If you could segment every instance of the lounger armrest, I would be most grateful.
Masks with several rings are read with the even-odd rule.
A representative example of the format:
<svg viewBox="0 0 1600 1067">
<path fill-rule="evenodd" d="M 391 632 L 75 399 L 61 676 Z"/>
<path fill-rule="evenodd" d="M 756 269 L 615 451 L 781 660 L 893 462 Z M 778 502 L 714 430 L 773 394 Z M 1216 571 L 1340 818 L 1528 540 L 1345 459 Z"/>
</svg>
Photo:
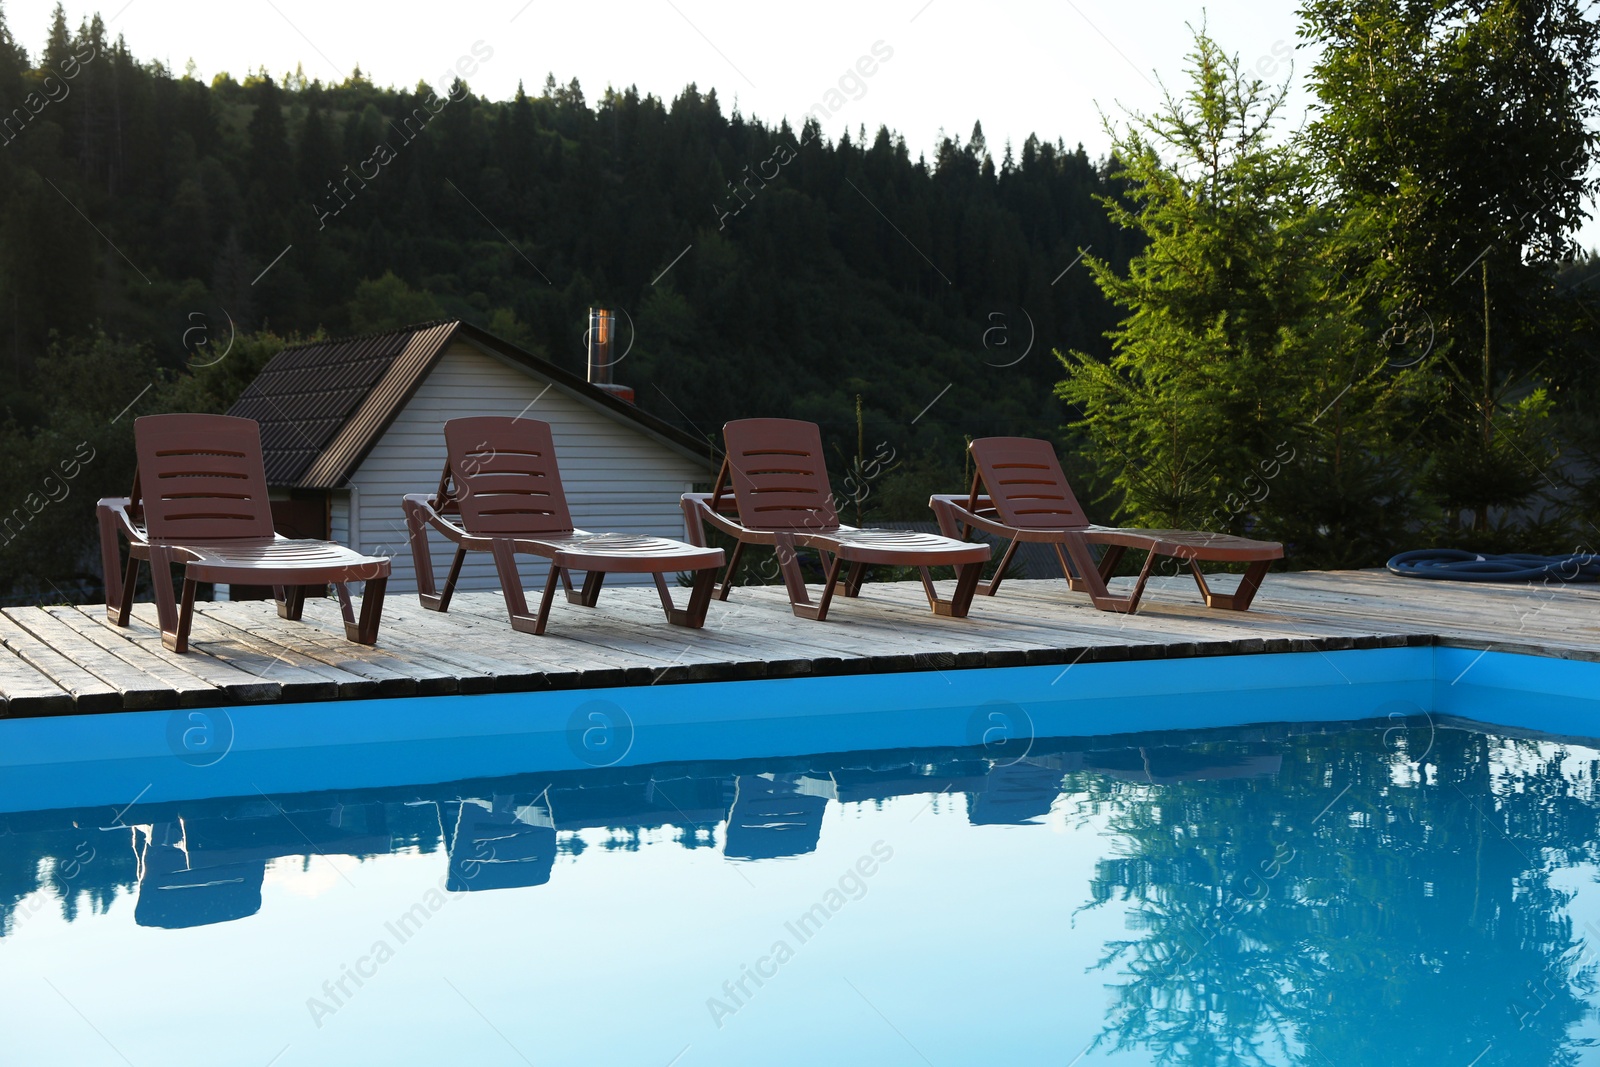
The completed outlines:
<svg viewBox="0 0 1600 1067">
<path fill-rule="evenodd" d="M 108 530 L 114 534 L 118 534 L 131 544 L 143 546 L 148 543 L 146 532 L 142 526 L 133 519 L 131 498 L 103 498 L 98 501 L 97 512 L 101 521 L 103 534 Z"/>
<path fill-rule="evenodd" d="M 472 536 L 462 527 L 454 522 L 437 508 L 433 498 L 425 494 L 408 494 L 403 499 L 403 505 L 409 521 L 424 523 L 433 527 L 452 541 L 459 542 Z"/>
<path fill-rule="evenodd" d="M 688 493 L 682 495 L 681 501 L 685 516 L 686 540 L 697 547 L 706 547 L 704 528 L 707 524 L 738 540 L 748 540 L 750 532 L 733 517 L 723 515 L 710 507 L 711 493 Z"/>
<path fill-rule="evenodd" d="M 96 505 L 106 605 L 110 616 L 120 625 L 126 625 L 130 606 L 127 602 L 132 593 L 133 580 L 136 574 L 136 560 L 140 554 L 148 552 L 148 541 L 144 530 L 133 520 L 131 498 L 101 498 Z M 130 551 L 129 565 L 125 571 L 122 563 L 119 538 L 128 542 Z"/>
<path fill-rule="evenodd" d="M 992 517 L 989 497 L 978 497 L 978 511 L 970 510 L 967 505 L 971 499 L 967 495 L 937 494 L 930 497 L 930 506 L 938 519 L 942 531 L 946 536 L 964 540 L 967 532 L 963 527 L 980 530 L 1004 538 L 1016 537 L 1016 530 Z"/>
</svg>

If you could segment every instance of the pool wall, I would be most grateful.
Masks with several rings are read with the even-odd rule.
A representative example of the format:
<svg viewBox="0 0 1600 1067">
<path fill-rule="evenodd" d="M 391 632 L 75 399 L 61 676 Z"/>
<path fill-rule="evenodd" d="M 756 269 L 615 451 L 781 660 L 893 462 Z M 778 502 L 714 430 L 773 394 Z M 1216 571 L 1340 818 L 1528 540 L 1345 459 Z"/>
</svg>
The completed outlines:
<svg viewBox="0 0 1600 1067">
<path fill-rule="evenodd" d="M 1336 722 L 1441 715 L 1577 737 L 1600 737 L 1600 664 L 1440 646 L 1082 664 L 653 686 L 586 691 L 492 694 L 265 705 L 0 721 L 0 812 L 349 788 L 696 759 L 736 759 L 887 748 L 989 745 L 1020 757 L 1030 737 L 1087 736 L 1275 722 Z"/>
</svg>

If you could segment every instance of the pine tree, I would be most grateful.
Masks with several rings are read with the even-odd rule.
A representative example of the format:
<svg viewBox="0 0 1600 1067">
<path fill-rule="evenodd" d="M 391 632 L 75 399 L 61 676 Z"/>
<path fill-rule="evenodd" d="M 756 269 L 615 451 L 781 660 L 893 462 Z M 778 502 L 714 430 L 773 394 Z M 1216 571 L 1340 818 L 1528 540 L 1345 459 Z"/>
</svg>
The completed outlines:
<svg viewBox="0 0 1600 1067">
<path fill-rule="evenodd" d="M 1115 356 L 1107 363 L 1079 350 L 1062 357 L 1068 376 L 1057 388 L 1093 447 L 1091 458 L 1115 488 L 1119 518 L 1154 527 L 1261 528 L 1305 543 L 1316 539 L 1315 526 L 1360 525 L 1345 511 L 1373 494 L 1371 459 L 1386 446 L 1394 395 L 1408 379 L 1389 376 L 1362 336 L 1339 292 L 1327 233 L 1330 219 L 1308 196 L 1309 176 L 1298 150 L 1270 139 L 1285 94 L 1249 77 L 1202 31 L 1190 56 L 1192 86 L 1151 116 L 1137 116 L 1114 140 L 1130 202 L 1101 197 L 1114 222 L 1148 239 L 1123 276 L 1097 256 L 1086 257 L 1096 283 L 1126 315 L 1112 336 Z"/>
</svg>

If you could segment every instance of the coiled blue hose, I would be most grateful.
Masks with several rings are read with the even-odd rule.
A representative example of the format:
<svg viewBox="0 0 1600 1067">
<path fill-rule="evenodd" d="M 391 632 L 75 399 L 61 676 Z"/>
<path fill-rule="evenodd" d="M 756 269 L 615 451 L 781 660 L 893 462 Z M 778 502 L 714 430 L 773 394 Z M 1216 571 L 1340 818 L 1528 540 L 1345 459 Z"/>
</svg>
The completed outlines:
<svg viewBox="0 0 1600 1067">
<path fill-rule="evenodd" d="M 1521 553 L 1481 554 L 1462 550 L 1441 548 L 1413 550 L 1397 554 L 1387 562 L 1387 570 L 1402 577 L 1443 580 L 1489 582 L 1544 581 L 1583 582 L 1600 581 L 1600 554 L 1574 554 L 1551 556 Z"/>
</svg>

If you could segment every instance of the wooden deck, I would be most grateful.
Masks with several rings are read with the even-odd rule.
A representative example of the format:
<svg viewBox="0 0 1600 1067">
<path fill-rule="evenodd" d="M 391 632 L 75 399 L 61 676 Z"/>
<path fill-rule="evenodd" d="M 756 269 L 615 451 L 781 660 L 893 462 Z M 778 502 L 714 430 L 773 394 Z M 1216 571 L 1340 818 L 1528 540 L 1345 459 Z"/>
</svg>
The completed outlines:
<svg viewBox="0 0 1600 1067">
<path fill-rule="evenodd" d="M 106 623 L 102 606 L 47 606 L 5 609 L 0 620 L 0 693 L 5 717 L 260 703 L 625 686 L 691 682 L 1439 644 L 1600 661 L 1600 588 L 1430 583 L 1363 571 L 1273 574 L 1247 615 L 1206 610 L 1188 579 L 1157 583 L 1137 616 L 1102 614 L 1059 581 L 1011 581 L 995 599 L 979 597 L 968 620 L 934 617 L 916 583 L 868 585 L 859 600 L 838 599 L 827 623 L 794 618 L 779 586 L 739 588 L 727 603 L 714 603 L 705 630 L 668 627 L 651 588 L 607 590 L 594 610 L 558 602 L 543 638 L 512 631 L 498 593 L 460 593 L 447 616 L 421 610 L 413 596 L 395 596 L 387 603 L 378 648 L 346 643 L 333 601 L 307 602 L 306 623 L 280 621 L 269 601 L 200 605 L 189 655 L 178 656 L 162 649 L 150 604 L 136 606 L 134 626 L 122 631 Z"/>
</svg>

